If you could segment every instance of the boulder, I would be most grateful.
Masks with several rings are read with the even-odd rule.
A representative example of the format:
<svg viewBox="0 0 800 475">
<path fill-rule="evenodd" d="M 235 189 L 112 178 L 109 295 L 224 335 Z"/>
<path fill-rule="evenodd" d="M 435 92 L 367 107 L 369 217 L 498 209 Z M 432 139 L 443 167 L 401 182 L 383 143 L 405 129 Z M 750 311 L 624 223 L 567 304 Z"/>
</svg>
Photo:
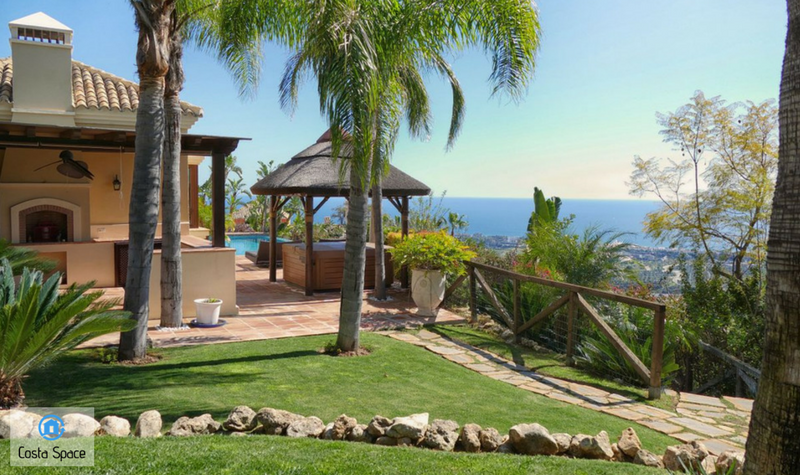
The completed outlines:
<svg viewBox="0 0 800 475">
<path fill-rule="evenodd" d="M 547 429 L 536 423 L 531 424 L 519 424 L 512 427 L 509 432 L 510 439 L 518 453 L 529 455 L 555 455 L 559 449 L 557 444 Z"/>
<path fill-rule="evenodd" d="M 34 431 L 38 436 L 38 424 L 41 419 L 40 415 L 33 413 L 15 409 L 0 412 L 0 439 L 20 438 L 26 437 Z"/>
<path fill-rule="evenodd" d="M 128 420 L 117 416 L 110 415 L 103 417 L 100 421 L 100 429 L 99 434 L 117 437 L 126 437 L 130 435 L 131 429 L 130 424 Z"/>
<path fill-rule="evenodd" d="M 632 427 L 627 427 L 622 433 L 617 443 L 617 445 L 620 451 L 629 457 L 635 457 L 637 452 L 643 447 L 635 431 Z"/>
<path fill-rule="evenodd" d="M 566 433 L 556 433 L 551 435 L 556 442 L 558 448 L 556 454 L 558 455 L 566 453 L 569 451 L 570 445 L 572 440 L 572 436 Z"/>
<path fill-rule="evenodd" d="M 481 448 L 480 437 L 480 432 L 482 429 L 480 425 L 469 423 L 471 424 L 466 424 L 462 427 L 458 441 L 459 449 L 468 452 L 479 452 Z"/>
<path fill-rule="evenodd" d="M 419 439 L 423 437 L 428 425 L 429 413 L 419 413 L 404 417 L 398 417 L 393 420 L 391 426 L 385 431 L 387 436 L 399 439 L 406 437 L 412 439 Z"/>
<path fill-rule="evenodd" d="M 497 453 L 512 454 L 516 454 L 517 452 L 513 444 L 508 436 L 506 436 L 503 443 L 497 448 Z"/>
<path fill-rule="evenodd" d="M 644 449 L 640 449 L 636 454 L 633 460 L 633 463 L 650 467 L 659 468 L 664 468 L 664 465 L 660 457 L 655 454 Z"/>
<path fill-rule="evenodd" d="M 708 456 L 708 452 L 704 445 L 696 441 L 690 442 L 692 443 L 667 447 L 663 458 L 663 462 L 666 469 L 676 471 L 680 471 L 684 470 L 684 465 L 688 469 L 700 470 L 702 465 L 702 461 Z"/>
<path fill-rule="evenodd" d="M 379 415 L 376 415 L 370 422 L 368 425 L 367 430 L 369 434 L 376 438 L 380 437 L 385 435 L 387 429 L 392 425 L 392 421 L 389 419 Z"/>
<path fill-rule="evenodd" d="M 706 474 L 717 475 L 718 473 L 716 470 L 716 464 L 718 457 L 710 454 L 702 461 L 701 465 Z M 718 475 L 727 475 L 729 474 L 721 473 Z"/>
<path fill-rule="evenodd" d="M 324 440 L 333 440 L 333 429 L 334 423 L 332 422 L 327 424 L 320 438 Z"/>
<path fill-rule="evenodd" d="M 331 431 L 331 436 L 333 440 L 344 440 L 348 432 L 357 426 L 357 420 L 342 413 L 334 422 Z"/>
<path fill-rule="evenodd" d="M 270 408 L 262 408 L 256 413 L 256 418 L 264 427 L 265 434 L 272 435 L 279 435 L 285 432 L 291 423 L 295 421 L 303 418 L 303 416 L 286 411 Z"/>
<path fill-rule="evenodd" d="M 742 475 L 745 458 L 745 453 L 740 451 L 726 451 L 721 454 L 716 461 L 716 470 L 719 475 Z M 735 465 L 735 470 L 730 468 Z M 731 473 L 730 470 L 734 470 Z"/>
<path fill-rule="evenodd" d="M 221 424 L 213 419 L 210 414 L 205 414 L 192 418 L 185 416 L 178 418 L 173 424 L 171 428 L 166 435 L 171 436 L 181 436 L 204 435 L 213 434 L 221 430 Z"/>
<path fill-rule="evenodd" d="M 62 420 L 64 424 L 64 432 L 62 438 L 85 437 L 92 437 L 97 433 L 100 428 L 100 424 L 92 417 L 81 413 L 71 413 L 63 416 Z"/>
<path fill-rule="evenodd" d="M 247 406 L 241 405 L 233 408 L 222 425 L 225 430 L 235 432 L 246 432 L 255 429 L 258 424 L 255 411 Z"/>
<path fill-rule="evenodd" d="M 396 446 L 397 444 L 397 439 L 391 437 L 385 436 L 380 436 L 375 440 L 375 444 L 377 445 L 386 446 Z"/>
<path fill-rule="evenodd" d="M 569 454 L 574 457 L 578 458 L 607 460 L 611 460 L 614 455 L 608 435 L 605 431 L 602 431 L 595 436 L 591 436 L 583 434 L 578 434 L 573 437 L 570 445 Z"/>
<path fill-rule="evenodd" d="M 479 434 L 480 444 L 481 450 L 484 452 L 494 452 L 504 443 L 504 437 L 494 428 L 487 428 L 481 430 Z"/>
<path fill-rule="evenodd" d="M 322 420 L 315 416 L 310 416 L 297 419 L 289 424 L 285 431 L 285 433 L 288 437 L 297 438 L 309 437 L 316 438 L 322 434 L 326 427 Z"/>
<path fill-rule="evenodd" d="M 137 421 L 134 432 L 134 436 L 143 438 L 152 437 L 161 437 L 162 421 L 160 413 L 156 410 L 151 410 L 145 412 L 140 415 Z"/>
<path fill-rule="evenodd" d="M 415 445 L 411 438 L 405 437 L 397 439 L 397 446 L 406 447 L 412 447 Z"/>
<path fill-rule="evenodd" d="M 613 443 L 612 445 L 611 443 L 611 449 L 614 455 L 613 456 L 611 460 L 613 461 L 617 461 L 622 462 L 623 460 L 624 462 L 627 457 L 624 453 L 621 452 L 619 448 L 617 443 Z"/>
<path fill-rule="evenodd" d="M 353 442 L 372 443 L 374 439 L 367 431 L 367 425 L 363 424 L 358 424 L 348 432 L 346 436 L 346 440 Z"/>
<path fill-rule="evenodd" d="M 459 438 L 458 430 L 459 426 L 457 422 L 450 420 L 441 420 L 437 419 L 432 422 L 425 433 L 422 445 L 435 450 L 446 451 L 454 451 L 455 445 Z"/>
</svg>

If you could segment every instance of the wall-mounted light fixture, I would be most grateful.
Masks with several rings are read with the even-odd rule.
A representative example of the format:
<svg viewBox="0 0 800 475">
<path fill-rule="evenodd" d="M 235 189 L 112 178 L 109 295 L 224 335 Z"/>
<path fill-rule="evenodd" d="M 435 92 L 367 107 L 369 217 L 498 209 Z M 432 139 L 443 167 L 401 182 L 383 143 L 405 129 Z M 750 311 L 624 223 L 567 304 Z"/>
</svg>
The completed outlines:
<svg viewBox="0 0 800 475">
<path fill-rule="evenodd" d="M 121 187 L 121 182 L 119 179 L 118 175 L 115 175 L 115 177 L 113 181 L 113 187 L 114 191 L 120 191 Z"/>
</svg>

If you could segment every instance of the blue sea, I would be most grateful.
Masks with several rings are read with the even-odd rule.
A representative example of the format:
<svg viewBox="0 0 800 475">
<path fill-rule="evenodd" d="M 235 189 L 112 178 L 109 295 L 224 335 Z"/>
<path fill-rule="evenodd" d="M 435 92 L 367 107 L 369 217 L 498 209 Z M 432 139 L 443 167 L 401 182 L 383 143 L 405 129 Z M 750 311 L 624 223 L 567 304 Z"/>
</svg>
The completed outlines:
<svg viewBox="0 0 800 475">
<path fill-rule="evenodd" d="M 562 199 L 561 218 L 574 214 L 573 232 L 579 233 L 590 226 L 597 226 L 601 229 L 610 229 L 616 232 L 628 233 L 621 239 L 629 243 L 647 247 L 658 247 L 657 243 L 647 237 L 643 232 L 643 222 L 646 214 L 659 208 L 658 202 L 641 200 L 608 200 Z M 528 221 L 534 206 L 532 198 L 486 198 L 436 197 L 433 201 L 435 205 L 441 201 L 441 206 L 457 213 L 465 215 L 469 225 L 465 234 L 481 234 L 487 236 L 498 236 L 521 237 L 525 235 Z M 335 208 L 345 203 L 345 199 L 335 198 L 325 203 L 315 217 L 315 222 L 322 222 L 326 216 L 332 216 Z M 388 201 L 384 201 L 383 212 L 395 216 L 399 214 Z M 411 206 L 414 209 L 414 199 Z"/>
</svg>

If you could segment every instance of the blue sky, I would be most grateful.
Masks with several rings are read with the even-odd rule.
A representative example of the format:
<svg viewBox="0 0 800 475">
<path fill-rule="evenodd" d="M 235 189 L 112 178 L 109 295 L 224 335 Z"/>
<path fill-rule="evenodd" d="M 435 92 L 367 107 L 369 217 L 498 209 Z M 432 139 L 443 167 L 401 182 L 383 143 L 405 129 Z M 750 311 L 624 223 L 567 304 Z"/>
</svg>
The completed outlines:
<svg viewBox="0 0 800 475">
<path fill-rule="evenodd" d="M 731 102 L 777 98 L 786 26 L 785 2 L 781 0 L 673 0 L 666 2 L 634 0 L 539 0 L 542 39 L 535 78 L 523 103 L 516 105 L 505 99 L 489 99 L 489 63 L 480 51 L 466 51 L 450 59 L 466 93 L 467 110 L 465 127 L 453 151 L 444 151 L 450 105 L 447 86 L 434 76 L 429 82 L 436 123 L 429 142 L 412 141 L 402 134 L 392 163 L 421 180 L 439 193 L 446 190 L 448 196 L 531 197 L 534 185 L 544 189 L 547 194 L 570 198 L 629 199 L 626 184 L 634 156 L 667 156 L 674 152 L 660 139 L 654 113 L 676 110 L 699 89 L 711 96 L 719 95 Z M 279 109 L 277 87 L 288 51 L 267 45 L 261 85 L 256 100 L 242 101 L 228 73 L 206 54 L 190 48 L 185 57 L 186 83 L 182 98 L 203 107 L 206 115 L 190 132 L 253 138 L 241 144 L 236 153 L 248 183 L 254 183 L 257 160 L 281 163 L 316 140 L 327 127 L 318 110 L 314 84 L 310 82 L 302 89 L 298 108 L 292 116 Z M 41 10 L 75 30 L 73 58 L 93 66 L 135 81 L 136 30 L 127 0 L 4 0 L 0 20 L 5 23 Z M 10 56 L 9 42 L 0 42 L 0 57 Z"/>
</svg>

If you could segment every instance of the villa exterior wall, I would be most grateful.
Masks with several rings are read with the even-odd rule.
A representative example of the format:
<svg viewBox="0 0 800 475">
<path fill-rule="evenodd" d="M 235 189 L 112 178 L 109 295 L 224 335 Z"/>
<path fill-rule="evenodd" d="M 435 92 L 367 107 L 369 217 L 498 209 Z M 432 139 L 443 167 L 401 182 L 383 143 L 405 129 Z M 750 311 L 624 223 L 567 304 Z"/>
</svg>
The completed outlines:
<svg viewBox="0 0 800 475">
<path fill-rule="evenodd" d="M 57 269 L 66 273 L 67 284 L 80 283 L 95 281 L 97 287 L 113 287 L 115 283 L 114 252 L 114 244 L 110 242 L 84 242 L 82 243 L 64 243 L 26 244 L 25 247 L 39 252 L 45 257 L 56 260 L 59 264 Z"/>
<path fill-rule="evenodd" d="M 221 315 L 237 315 L 236 297 L 235 250 L 231 248 L 205 248 L 203 249 L 182 250 L 183 290 L 183 313 L 185 317 L 195 316 L 196 312 L 194 304 L 194 299 L 211 297 L 221 299 L 223 303 L 221 310 Z M 160 281 L 161 267 L 160 263 L 161 251 L 157 249 L 154 253 L 150 282 L 150 295 L 149 306 L 151 319 L 160 317 L 161 302 Z"/>
<path fill-rule="evenodd" d="M 0 154 L 0 229 L 0 239 L 16 240 L 11 235 L 10 208 L 18 204 L 36 198 L 53 198 L 71 202 L 81 208 L 83 228 L 80 233 L 85 242 L 93 239 L 108 240 L 124 240 L 128 238 L 128 226 L 129 200 L 133 171 L 133 153 L 73 152 L 75 160 L 85 161 L 89 169 L 95 176 L 94 180 L 68 178 L 58 173 L 56 164 L 35 172 L 40 167 L 59 160 L 60 150 L 11 148 Z M 183 232 L 189 234 L 189 202 L 188 157 L 183 156 L 181 166 L 184 171 L 181 189 Z M 113 191 L 114 176 L 118 176 L 122 184 L 121 192 Z"/>
</svg>

